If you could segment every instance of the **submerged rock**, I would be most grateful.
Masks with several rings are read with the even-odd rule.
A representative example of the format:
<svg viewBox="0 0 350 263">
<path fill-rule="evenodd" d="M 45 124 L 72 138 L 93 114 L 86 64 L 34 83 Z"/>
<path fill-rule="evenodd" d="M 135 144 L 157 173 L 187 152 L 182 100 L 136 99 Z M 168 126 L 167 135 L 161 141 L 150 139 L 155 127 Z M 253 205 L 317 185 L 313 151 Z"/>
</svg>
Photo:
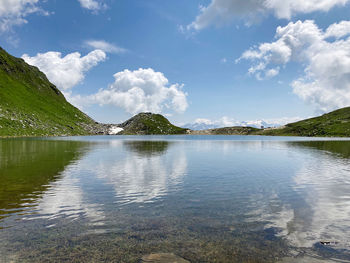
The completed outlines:
<svg viewBox="0 0 350 263">
<path fill-rule="evenodd" d="M 190 262 L 180 257 L 179 257 L 172 253 L 153 253 L 142 257 L 141 262 L 142 263 L 190 263 Z"/>
</svg>

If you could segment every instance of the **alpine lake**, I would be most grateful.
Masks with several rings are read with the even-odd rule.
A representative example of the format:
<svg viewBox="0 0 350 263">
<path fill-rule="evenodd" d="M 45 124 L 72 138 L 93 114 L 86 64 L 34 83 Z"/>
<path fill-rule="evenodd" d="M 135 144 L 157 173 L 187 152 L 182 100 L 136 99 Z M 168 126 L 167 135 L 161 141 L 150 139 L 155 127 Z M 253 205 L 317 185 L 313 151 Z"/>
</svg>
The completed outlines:
<svg viewBox="0 0 350 263">
<path fill-rule="evenodd" d="M 106 136 L 0 139 L 0 262 L 166 262 L 166 260 L 145 258 L 151 254 L 155 258 L 159 255 L 176 256 L 183 262 L 350 262 L 350 140 L 330 138 L 265 137 L 260 136 Z"/>
</svg>

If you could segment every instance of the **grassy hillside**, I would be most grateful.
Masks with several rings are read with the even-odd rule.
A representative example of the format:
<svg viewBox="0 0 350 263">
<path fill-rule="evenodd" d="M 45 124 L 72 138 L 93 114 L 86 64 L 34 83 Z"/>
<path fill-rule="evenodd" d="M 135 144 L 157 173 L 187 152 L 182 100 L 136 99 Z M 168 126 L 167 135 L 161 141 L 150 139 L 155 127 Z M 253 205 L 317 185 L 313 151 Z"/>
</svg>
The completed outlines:
<svg viewBox="0 0 350 263">
<path fill-rule="evenodd" d="M 76 108 L 67 102 L 63 95 L 53 84 L 49 82 L 45 75 L 35 67 L 29 65 L 22 59 L 16 58 L 10 55 L 0 47 L 0 136 L 26 136 L 81 135 L 94 133 L 99 127 L 93 120 Z"/>
<path fill-rule="evenodd" d="M 265 130 L 260 134 L 265 135 L 294 136 L 313 136 L 328 137 L 326 136 L 335 137 L 350 137 L 350 107 L 346 107 L 323 115 L 322 116 L 300 121 L 295 123 L 288 124 L 282 128 L 269 130 Z"/>
<path fill-rule="evenodd" d="M 169 135 L 176 134 L 187 134 L 187 129 L 182 128 L 175 126 L 168 121 L 165 117 L 159 114 L 145 113 L 140 113 L 123 123 L 118 125 L 125 130 L 121 134 L 128 135 L 151 135 L 155 134 L 164 135 L 171 134 Z"/>
<path fill-rule="evenodd" d="M 193 135 L 249 135 L 255 133 L 259 131 L 259 129 L 251 127 L 245 127 L 238 126 L 234 127 L 228 127 L 212 129 L 203 130 L 195 131 L 190 131 L 189 133 Z"/>
</svg>

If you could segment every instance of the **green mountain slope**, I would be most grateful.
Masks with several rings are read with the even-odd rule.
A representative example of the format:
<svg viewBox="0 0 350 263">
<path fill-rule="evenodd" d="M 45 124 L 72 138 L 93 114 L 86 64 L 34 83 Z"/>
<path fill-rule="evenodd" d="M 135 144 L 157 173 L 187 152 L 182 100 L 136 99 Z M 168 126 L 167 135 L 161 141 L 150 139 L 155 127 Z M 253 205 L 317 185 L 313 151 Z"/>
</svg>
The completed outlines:
<svg viewBox="0 0 350 263">
<path fill-rule="evenodd" d="M 269 135 L 292 136 L 315 136 L 346 137 L 350 137 L 350 107 L 346 107 L 323 115 L 322 116 L 304 120 L 294 123 L 288 124 L 282 128 L 269 130 L 267 129 L 260 133 L 263 135 Z"/>
<path fill-rule="evenodd" d="M 150 135 L 157 134 L 162 135 L 171 134 L 169 135 L 176 134 L 187 134 L 187 129 L 182 128 L 175 126 L 168 121 L 165 117 L 159 114 L 147 113 L 140 113 L 123 123 L 118 126 L 124 129 L 120 134 L 127 135 Z"/>
<path fill-rule="evenodd" d="M 49 82 L 45 75 L 35 67 L 29 65 L 22 59 L 11 56 L 4 50 L 0 47 L 0 136 L 36 136 L 69 135 L 80 135 L 91 134 L 101 132 L 103 126 L 95 123 L 92 119 L 70 104 L 66 100 L 62 94 L 53 84 Z"/>
<path fill-rule="evenodd" d="M 249 135 L 254 133 L 260 131 L 259 129 L 251 127 L 247 127 L 235 126 L 233 127 L 228 127 L 212 129 L 202 130 L 196 131 L 192 130 L 188 132 L 189 134 L 194 135 Z"/>
</svg>

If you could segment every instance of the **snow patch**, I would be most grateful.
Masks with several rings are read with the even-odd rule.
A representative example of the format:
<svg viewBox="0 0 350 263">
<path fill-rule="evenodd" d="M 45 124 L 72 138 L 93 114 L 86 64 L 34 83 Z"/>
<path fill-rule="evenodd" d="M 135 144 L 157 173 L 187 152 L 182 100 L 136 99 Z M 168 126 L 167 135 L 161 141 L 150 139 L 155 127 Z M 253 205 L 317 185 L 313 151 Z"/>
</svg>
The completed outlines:
<svg viewBox="0 0 350 263">
<path fill-rule="evenodd" d="M 115 135 L 123 131 L 124 129 L 117 126 L 112 126 L 109 130 L 109 135 Z"/>
</svg>

